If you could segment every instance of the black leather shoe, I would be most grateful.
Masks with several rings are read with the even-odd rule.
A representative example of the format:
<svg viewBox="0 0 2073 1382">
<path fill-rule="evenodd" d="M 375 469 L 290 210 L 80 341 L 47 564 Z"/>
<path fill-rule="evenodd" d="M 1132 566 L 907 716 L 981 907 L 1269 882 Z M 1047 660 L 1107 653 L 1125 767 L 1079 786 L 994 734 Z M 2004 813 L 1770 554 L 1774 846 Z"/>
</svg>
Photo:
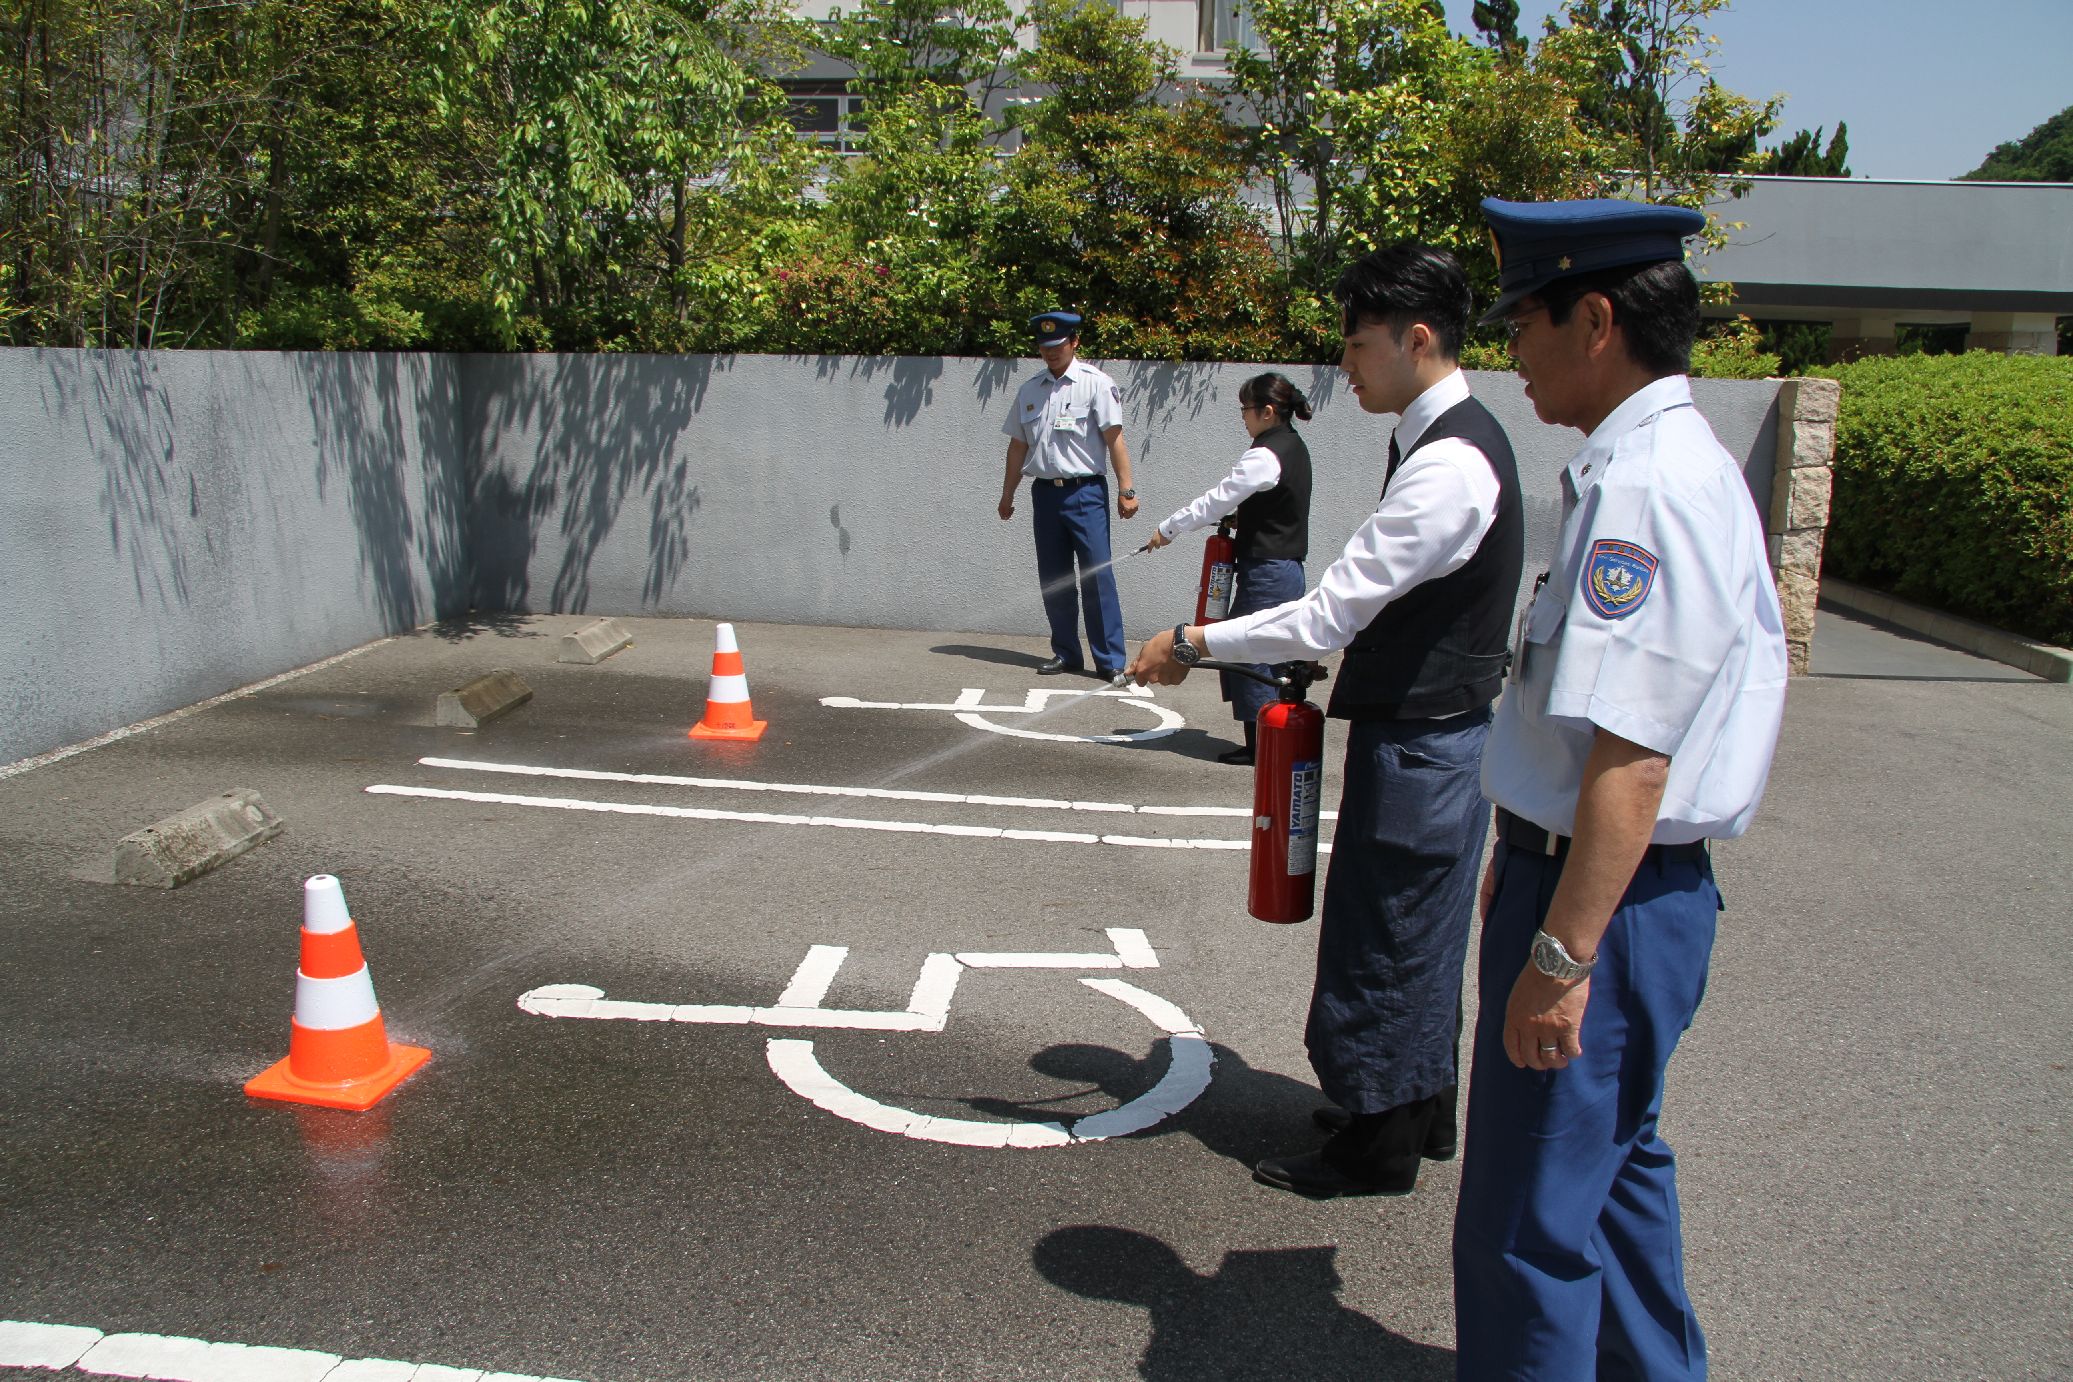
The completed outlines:
<svg viewBox="0 0 2073 1382">
<path fill-rule="evenodd" d="M 1438 1097 L 1439 1106 L 1422 1146 L 1422 1155 L 1425 1159 L 1441 1161 L 1454 1159 L 1458 1153 L 1458 1136 L 1455 1114 L 1456 1090 L 1450 1089 Z M 1312 1117 L 1313 1124 L 1323 1131 L 1334 1134 L 1342 1133 L 1351 1126 L 1351 1115 L 1344 1109 L 1335 1105 L 1328 1105 L 1314 1110 Z"/>
<path fill-rule="evenodd" d="M 1411 1193 L 1415 1186 L 1418 1163 L 1416 1157 L 1409 1160 L 1407 1169 L 1401 1166 L 1377 1167 L 1372 1178 L 1352 1174 L 1327 1160 L 1321 1151 L 1293 1156 L 1263 1159 L 1254 1169 L 1253 1178 L 1259 1183 L 1317 1199 L 1373 1195 L 1401 1196 Z"/>
<path fill-rule="evenodd" d="M 1236 766 L 1253 766 L 1256 760 L 1254 749 L 1247 747 L 1238 747 L 1215 756 L 1219 763 Z"/>
<path fill-rule="evenodd" d="M 1097 679 L 1107 682 L 1110 686 L 1118 688 L 1127 687 L 1130 683 L 1130 679 L 1125 671 L 1117 670 L 1097 669 L 1095 675 Z"/>
<path fill-rule="evenodd" d="M 1081 668 L 1074 664 L 1070 664 L 1060 657 L 1054 657 L 1039 665 L 1036 672 L 1040 675 L 1047 676 L 1056 675 L 1067 672 L 1078 672 Z"/>
</svg>

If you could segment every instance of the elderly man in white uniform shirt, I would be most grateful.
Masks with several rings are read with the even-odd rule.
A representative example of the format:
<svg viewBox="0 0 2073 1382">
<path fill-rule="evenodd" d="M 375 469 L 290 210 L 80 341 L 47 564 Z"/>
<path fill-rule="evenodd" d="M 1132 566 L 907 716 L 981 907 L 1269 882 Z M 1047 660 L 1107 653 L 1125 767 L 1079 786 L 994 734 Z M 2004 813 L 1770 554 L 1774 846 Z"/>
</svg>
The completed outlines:
<svg viewBox="0 0 2073 1382">
<path fill-rule="evenodd" d="M 1456 362 L 1470 309 L 1466 279 L 1451 254 L 1402 243 L 1357 260 L 1337 284 L 1346 330 L 1342 367 L 1364 411 L 1398 414 L 1381 501 L 1310 594 L 1272 609 L 1203 627 L 1184 627 L 1148 640 L 1131 670 L 1139 681 L 1177 682 L 1200 655 L 1255 664 L 1304 660 L 1345 649 L 1327 713 L 1350 721 L 1340 808 L 1322 904 L 1315 983 L 1305 1033 L 1310 1060 L 1329 1103 L 1315 1119 L 1332 1136 L 1318 1150 L 1261 1160 L 1254 1176 L 1265 1184 L 1313 1197 L 1409 1193 L 1423 1159 L 1454 1156 L 1461 981 L 1488 812 L 1479 788 L 1480 759 L 1504 668 L 1523 559 L 1523 517 L 1510 443 L 1494 418 L 1474 399 Z"/>
<path fill-rule="evenodd" d="M 1030 322 L 1045 368 L 1018 389 L 1013 412 L 1001 430 L 1009 437 L 998 516 L 1011 519 L 1020 482 L 1026 475 L 1032 483 L 1033 527 L 1043 602 L 1051 634 L 1052 657 L 1037 669 L 1044 676 L 1084 670 L 1076 605 L 1084 606 L 1088 643 L 1097 677 L 1122 685 L 1127 648 L 1111 560 L 1107 470 L 1113 468 L 1118 486 L 1116 513 L 1127 521 L 1139 511 L 1129 454 L 1123 438 L 1120 390 L 1108 374 L 1076 358 L 1082 319 L 1078 314 L 1055 309 Z"/>
<path fill-rule="evenodd" d="M 1468 1379 L 1704 1378 L 1706 1346 L 1684 1284 L 1673 1153 L 1656 1131 L 1666 1064 L 1701 1001 L 1720 902 L 1706 841 L 1741 835 L 1761 798 L 1782 716 L 1787 671 L 1782 621 L 1756 509 L 1739 467 L 1695 409 L 1685 372 L 1700 313 L 1696 285 L 1683 263 L 1683 239 L 1704 226 L 1698 212 L 1617 201 L 1521 204 L 1485 201 L 1501 255 L 1500 298 L 1490 315 L 1505 320 L 1528 395 L 1543 421 L 1582 430 L 1588 439 L 1566 468 L 1559 550 L 1524 620 L 1519 652 L 1487 746 L 1483 789 L 1495 806 L 1497 843 L 1487 880 L 1465 1160 L 1454 1242 L 1458 1376 Z"/>
</svg>

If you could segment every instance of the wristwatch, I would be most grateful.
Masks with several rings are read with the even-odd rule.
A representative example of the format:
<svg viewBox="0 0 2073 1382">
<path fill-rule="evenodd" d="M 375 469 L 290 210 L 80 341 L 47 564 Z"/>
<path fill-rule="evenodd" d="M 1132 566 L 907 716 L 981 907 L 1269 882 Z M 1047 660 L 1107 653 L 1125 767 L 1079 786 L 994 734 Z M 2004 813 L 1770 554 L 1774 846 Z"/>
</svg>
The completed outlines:
<svg viewBox="0 0 2073 1382">
<path fill-rule="evenodd" d="M 1177 624 L 1173 631 L 1173 644 L 1172 653 L 1175 660 L 1185 667 L 1194 667 L 1200 662 L 1204 653 L 1185 638 L 1185 624 Z"/>
<path fill-rule="evenodd" d="M 1134 487 L 1121 488 L 1118 492 L 1118 497 L 1122 499 L 1134 499 L 1138 496 Z"/>
<path fill-rule="evenodd" d="M 1532 943 L 1531 956 L 1532 964 L 1541 974 L 1561 982 L 1577 981 L 1589 977 L 1598 959 L 1579 961 L 1572 957 L 1561 942 L 1544 930 L 1536 930 Z"/>
</svg>

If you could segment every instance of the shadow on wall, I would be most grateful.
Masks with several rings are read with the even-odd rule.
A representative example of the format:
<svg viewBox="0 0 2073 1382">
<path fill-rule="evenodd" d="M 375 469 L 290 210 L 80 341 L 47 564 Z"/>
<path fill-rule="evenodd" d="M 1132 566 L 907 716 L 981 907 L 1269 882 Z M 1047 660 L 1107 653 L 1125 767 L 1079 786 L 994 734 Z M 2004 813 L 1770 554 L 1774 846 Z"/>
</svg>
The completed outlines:
<svg viewBox="0 0 2073 1382">
<path fill-rule="evenodd" d="M 1441 1382 L 1454 1376 L 1453 1351 L 1415 1342 L 1340 1304 L 1335 1246 L 1228 1251 L 1214 1272 L 1199 1275 L 1164 1241 L 1144 1232 L 1106 1225 L 1075 1225 L 1057 1229 L 1040 1240 L 1032 1251 L 1033 1266 L 1049 1283 L 1086 1299 L 1125 1303 L 1148 1311 L 1150 1335 L 1137 1371 L 1152 1382 L 1192 1382 L 1196 1379 L 1378 1378 L 1401 1382 Z"/>
<path fill-rule="evenodd" d="M 126 560 L 140 608 L 185 607 L 191 597 L 186 521 L 200 514 L 203 504 L 195 475 L 183 473 L 169 393 L 158 384 L 158 361 L 147 352 L 68 352 L 60 367 L 51 368 L 46 379 L 56 398 L 46 400 L 45 413 L 54 417 L 76 412 L 83 422 L 87 444 L 102 466 L 100 505 L 112 553 Z M 218 556 L 212 535 L 203 548 L 210 556 Z M 96 418 L 106 427 L 105 435 L 96 435 Z"/>
<path fill-rule="evenodd" d="M 470 458 L 474 484 L 472 551 L 475 559 L 474 604 L 482 609 L 583 612 L 589 607 L 592 563 L 629 501 L 644 501 L 650 514 L 642 599 L 655 603 L 669 590 L 690 555 L 689 521 L 703 502 L 682 442 L 716 371 L 731 368 L 731 356 L 562 357 L 474 357 L 465 363 L 462 389 L 466 434 L 480 450 Z M 560 561 L 544 606 L 533 595 L 530 570 L 543 521 L 559 512 Z"/>
<path fill-rule="evenodd" d="M 286 356 L 303 380 L 317 453 L 316 480 L 319 498 L 328 500 L 333 484 L 343 484 L 359 547 L 361 569 L 371 583 L 386 628 L 395 632 L 466 611 L 468 601 L 467 500 L 455 370 L 449 358 L 433 356 L 300 353 Z M 247 377 L 246 390 L 262 394 L 265 381 Z M 421 588 L 416 574 L 422 561 L 426 584 Z"/>
<path fill-rule="evenodd" d="M 885 407 L 882 420 L 887 427 L 898 428 L 914 423 L 923 410 L 935 403 L 934 385 L 944 372 L 944 359 L 939 357 L 868 356 L 851 361 L 848 372 L 850 377 L 872 382 L 881 374 L 889 376 L 884 389 Z M 816 378 L 829 381 L 840 373 L 845 357 L 837 356 L 814 357 Z"/>
<path fill-rule="evenodd" d="M 1160 436 L 1184 413 L 1192 421 L 1214 406 L 1227 409 L 1233 427 L 1237 425 L 1237 396 L 1234 384 L 1226 397 L 1219 396 L 1218 377 L 1234 368 L 1225 364 L 1164 364 L 1119 362 L 1114 371 L 1130 412 L 1128 431 L 1136 460 L 1152 458 Z M 1237 384 L 1265 371 L 1285 374 L 1304 392 L 1313 409 L 1322 409 L 1333 397 L 1343 376 L 1334 365 L 1263 365 L 1238 368 Z"/>
</svg>

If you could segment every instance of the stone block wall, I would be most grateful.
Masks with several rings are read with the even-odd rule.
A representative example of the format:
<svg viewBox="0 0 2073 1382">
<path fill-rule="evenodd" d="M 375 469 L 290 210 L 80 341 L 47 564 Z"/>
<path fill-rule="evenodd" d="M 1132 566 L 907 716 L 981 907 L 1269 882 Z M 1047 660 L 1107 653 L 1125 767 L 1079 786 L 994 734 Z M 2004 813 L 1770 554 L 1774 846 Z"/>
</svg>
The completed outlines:
<svg viewBox="0 0 2073 1382">
<path fill-rule="evenodd" d="M 1770 559 L 1783 610 L 1791 674 L 1807 673 L 1820 583 L 1820 567 L 1829 516 L 1840 387 L 1838 380 L 1795 377 L 1781 382 L 1777 403 L 1777 445 L 1767 529 Z"/>
</svg>

